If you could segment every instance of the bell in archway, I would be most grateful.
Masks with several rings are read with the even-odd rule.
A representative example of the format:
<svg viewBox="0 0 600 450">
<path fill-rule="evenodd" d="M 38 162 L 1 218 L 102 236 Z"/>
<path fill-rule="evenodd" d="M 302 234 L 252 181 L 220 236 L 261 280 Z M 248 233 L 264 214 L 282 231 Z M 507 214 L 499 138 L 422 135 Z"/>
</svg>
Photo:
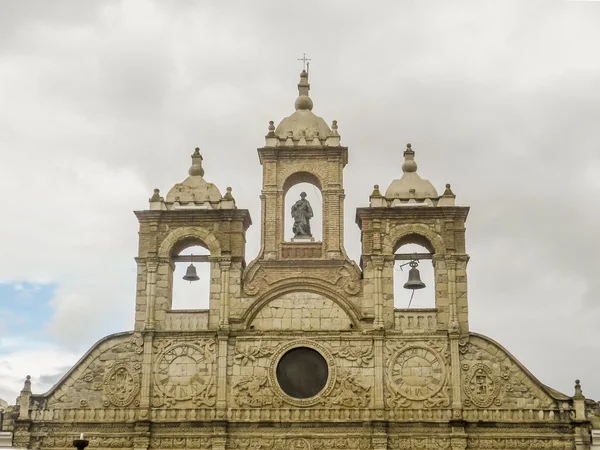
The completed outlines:
<svg viewBox="0 0 600 450">
<path fill-rule="evenodd" d="M 197 281 L 200 279 L 197 274 L 195 266 L 191 262 L 190 264 L 187 268 L 186 274 L 182 277 L 183 279 L 184 280 L 192 282 L 193 281 Z"/>
<path fill-rule="evenodd" d="M 411 268 L 409 272 L 408 280 L 403 287 L 410 290 L 422 289 L 426 287 L 425 283 L 421 281 L 420 276 L 419 270 L 417 269 L 418 263 L 417 261 L 412 261 L 408 264 Z"/>
</svg>

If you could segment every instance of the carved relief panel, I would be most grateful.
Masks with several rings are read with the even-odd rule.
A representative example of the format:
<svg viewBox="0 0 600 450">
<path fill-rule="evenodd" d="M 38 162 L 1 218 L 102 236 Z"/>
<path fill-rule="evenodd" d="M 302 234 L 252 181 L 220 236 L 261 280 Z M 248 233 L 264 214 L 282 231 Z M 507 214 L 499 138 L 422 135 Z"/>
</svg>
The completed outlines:
<svg viewBox="0 0 600 450">
<path fill-rule="evenodd" d="M 253 339 L 238 339 L 229 371 L 233 401 L 237 407 L 262 408 L 318 407 L 323 408 L 365 408 L 371 406 L 374 374 L 372 341 L 343 342 L 332 342 L 301 339 L 292 339 L 285 341 L 257 342 Z"/>
<path fill-rule="evenodd" d="M 447 408 L 450 404 L 449 369 L 449 357 L 448 344 L 447 340 L 407 341 L 395 340 L 386 343 L 387 359 L 386 376 L 387 406 L 393 409 L 404 408 Z"/>
<path fill-rule="evenodd" d="M 191 341 L 165 340 L 158 341 L 155 345 L 156 357 L 153 378 L 152 405 L 156 407 L 164 406 L 168 407 L 177 406 L 183 407 L 214 406 L 216 401 L 215 379 L 216 341 L 207 339 Z"/>
</svg>

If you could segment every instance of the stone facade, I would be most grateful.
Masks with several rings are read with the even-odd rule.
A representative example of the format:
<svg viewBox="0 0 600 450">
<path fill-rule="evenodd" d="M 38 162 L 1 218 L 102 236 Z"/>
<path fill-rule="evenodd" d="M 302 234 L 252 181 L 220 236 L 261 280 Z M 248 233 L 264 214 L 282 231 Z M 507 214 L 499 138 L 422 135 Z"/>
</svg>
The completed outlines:
<svg viewBox="0 0 600 450">
<path fill-rule="evenodd" d="M 246 266 L 244 237 L 251 223 L 248 211 L 237 207 L 230 187 L 224 197 L 214 185 L 205 181 L 199 151 L 195 151 L 188 178 L 170 191 L 165 200 L 156 189 L 148 210 L 135 212 L 140 223 L 135 324 L 132 331 L 102 338 L 47 394 L 32 394 L 29 378 L 6 426 L 13 428 L 16 447 L 39 449 L 67 448 L 79 433 L 84 433 L 92 448 L 167 449 L 319 450 L 334 449 L 590 449 L 593 428 L 598 428 L 599 404 L 585 399 L 578 382 L 572 398 L 543 385 L 502 346 L 487 337 L 469 332 L 465 224 L 469 208 L 457 206 L 449 184 L 442 195 L 417 175 L 414 149 L 407 145 L 402 179 L 393 181 L 384 196 L 376 185 L 368 207 L 357 209 L 356 220 L 363 236 L 360 266 L 348 258 L 344 249 L 343 170 L 348 161 L 348 148 L 341 146 L 336 121 L 330 126 L 312 112 L 307 73 L 302 73 L 295 113 L 276 126 L 270 123 L 265 146 L 257 150 L 263 169 L 260 254 Z M 435 269 L 435 309 L 394 309 L 393 279 L 396 249 L 409 242 L 427 248 Z M 172 311 L 173 265 L 181 250 L 197 244 L 210 250 L 210 306 L 208 310 Z M 302 182 L 312 183 L 323 196 L 323 241 L 284 241 L 285 195 L 292 186 Z M 294 365 L 300 350 L 309 362 Z M 315 389 L 315 394 L 303 395 L 303 389 Z"/>
</svg>

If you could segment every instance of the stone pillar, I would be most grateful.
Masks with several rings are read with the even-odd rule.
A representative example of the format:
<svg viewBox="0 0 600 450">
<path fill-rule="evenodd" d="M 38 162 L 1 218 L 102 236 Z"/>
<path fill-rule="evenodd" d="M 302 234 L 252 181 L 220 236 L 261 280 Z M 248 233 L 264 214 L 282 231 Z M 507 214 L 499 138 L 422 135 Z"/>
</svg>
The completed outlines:
<svg viewBox="0 0 600 450">
<path fill-rule="evenodd" d="M 227 362 L 228 340 L 228 332 L 220 332 L 217 338 L 218 342 L 217 367 L 217 399 L 216 403 L 217 413 L 217 418 L 221 419 L 225 419 L 227 407 Z"/>
<path fill-rule="evenodd" d="M 374 329 L 384 329 L 383 306 L 382 277 L 382 275 L 384 260 L 382 256 L 373 256 L 370 261 L 373 265 L 375 278 L 374 279 L 374 314 L 375 316 L 373 324 Z"/>
<path fill-rule="evenodd" d="M 374 337 L 373 346 L 374 344 L 374 374 L 375 378 L 374 383 L 374 407 L 376 411 L 375 413 L 378 419 L 383 419 L 383 415 L 385 406 L 384 401 L 384 379 L 385 373 L 383 349 L 383 343 L 384 335 L 379 335 Z"/>
<path fill-rule="evenodd" d="M 219 328 L 224 329 L 229 329 L 229 315 L 230 277 L 231 259 L 224 259 L 220 261 L 221 277 L 221 296 L 220 309 Z"/>
<path fill-rule="evenodd" d="M 158 261 L 152 260 L 146 260 L 146 267 L 146 315 L 144 328 L 147 330 L 154 330 L 155 325 L 154 323 L 156 292 L 156 286 L 158 265 Z"/>
<path fill-rule="evenodd" d="M 19 400 L 19 413 L 18 420 L 30 420 L 30 408 L 31 386 L 31 377 L 27 374 L 23 389 L 20 393 Z"/>
<path fill-rule="evenodd" d="M 142 371 L 140 395 L 140 417 L 145 419 L 149 417 L 150 412 L 151 384 L 152 375 L 153 371 L 152 367 L 153 363 L 153 341 L 154 331 L 143 332 L 143 352 Z"/>
</svg>

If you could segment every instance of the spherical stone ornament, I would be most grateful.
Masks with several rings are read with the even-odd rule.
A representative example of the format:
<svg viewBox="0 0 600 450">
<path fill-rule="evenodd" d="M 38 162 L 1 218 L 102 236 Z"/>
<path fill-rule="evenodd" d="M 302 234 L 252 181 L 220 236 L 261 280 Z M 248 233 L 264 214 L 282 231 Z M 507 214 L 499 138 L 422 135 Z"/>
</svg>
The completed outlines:
<svg viewBox="0 0 600 450">
<path fill-rule="evenodd" d="M 300 95 L 295 102 L 295 109 L 298 110 L 312 110 L 313 108 L 313 102 L 311 98 L 305 95 Z"/>
<path fill-rule="evenodd" d="M 397 352 L 390 361 L 388 369 L 388 374 L 391 387 L 396 393 L 410 400 L 416 401 L 425 400 L 438 393 L 444 385 L 446 380 L 446 367 L 443 359 L 438 353 L 425 346 L 415 344 L 404 348 Z"/>
<path fill-rule="evenodd" d="M 271 360 L 269 375 L 269 380 L 275 394 L 286 402 L 296 406 L 311 406 L 318 403 L 331 392 L 335 384 L 335 377 L 336 371 L 334 359 L 327 349 L 315 342 L 309 341 L 295 341 L 281 346 L 274 354 Z"/>
</svg>

